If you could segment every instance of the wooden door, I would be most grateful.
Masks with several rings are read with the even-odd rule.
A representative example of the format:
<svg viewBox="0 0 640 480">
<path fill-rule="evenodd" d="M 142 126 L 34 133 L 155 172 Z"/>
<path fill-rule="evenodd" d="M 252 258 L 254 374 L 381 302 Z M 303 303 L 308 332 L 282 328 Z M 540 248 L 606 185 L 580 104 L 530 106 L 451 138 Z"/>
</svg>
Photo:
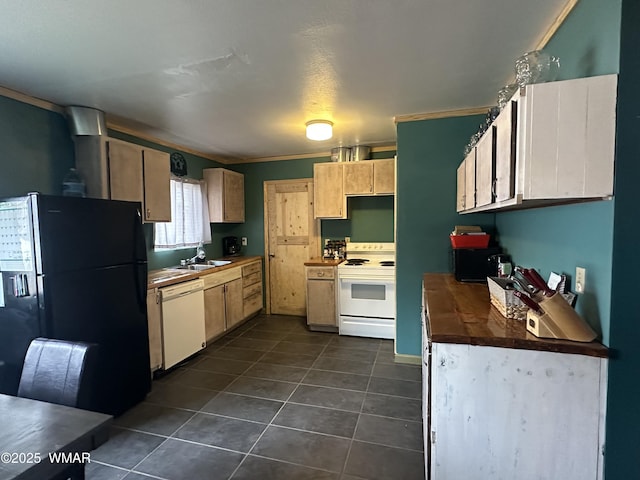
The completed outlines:
<svg viewBox="0 0 640 480">
<path fill-rule="evenodd" d="M 374 168 L 374 194 L 378 195 L 383 194 L 395 194 L 395 159 L 386 159 L 384 160 L 378 160 L 372 161 Z"/>
<path fill-rule="evenodd" d="M 264 182 L 265 214 L 265 254 L 267 283 L 266 287 L 267 293 L 266 311 L 271 314 L 304 315 L 306 311 L 304 262 L 320 255 L 319 221 L 314 219 L 313 202 L 313 179 L 297 179 L 295 180 L 270 181 Z"/>
<path fill-rule="evenodd" d="M 346 199 L 343 189 L 343 179 L 344 163 L 314 163 L 314 212 L 315 218 L 347 218 Z"/>
<path fill-rule="evenodd" d="M 344 191 L 345 195 L 373 195 L 373 162 L 363 161 L 360 162 L 349 162 L 344 165 Z"/>
<path fill-rule="evenodd" d="M 123 142 L 113 141 L 109 141 L 108 146 L 109 168 L 109 179 L 110 199 L 126 201 L 143 202 L 143 187 L 142 148 L 136 145 Z"/>
<path fill-rule="evenodd" d="M 170 181 L 170 157 L 168 153 L 147 149 L 143 150 L 144 180 L 144 198 L 145 220 L 151 222 L 167 222 L 171 221 L 171 204 Z"/>
</svg>

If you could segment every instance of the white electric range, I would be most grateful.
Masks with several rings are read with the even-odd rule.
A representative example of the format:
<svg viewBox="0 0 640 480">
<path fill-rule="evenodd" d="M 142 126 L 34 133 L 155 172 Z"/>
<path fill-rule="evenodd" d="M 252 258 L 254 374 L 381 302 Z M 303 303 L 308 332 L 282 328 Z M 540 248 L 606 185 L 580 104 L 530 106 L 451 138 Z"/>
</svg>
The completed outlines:
<svg viewBox="0 0 640 480">
<path fill-rule="evenodd" d="M 395 289 L 395 243 L 369 243 L 347 242 L 345 249 L 347 261 L 342 263 L 338 267 L 339 291 L 339 334 L 346 335 L 390 339 L 395 339 L 396 294 Z"/>
</svg>

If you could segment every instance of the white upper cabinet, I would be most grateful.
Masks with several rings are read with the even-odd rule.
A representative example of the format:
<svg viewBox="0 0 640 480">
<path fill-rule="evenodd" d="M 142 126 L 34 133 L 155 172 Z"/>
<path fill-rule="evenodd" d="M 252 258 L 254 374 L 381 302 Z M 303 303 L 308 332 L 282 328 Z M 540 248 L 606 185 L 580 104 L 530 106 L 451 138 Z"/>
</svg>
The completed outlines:
<svg viewBox="0 0 640 480">
<path fill-rule="evenodd" d="M 613 192 L 617 89 L 617 75 L 601 76 L 529 85 L 520 89 L 508 103 L 476 146 L 476 203 L 465 202 L 463 213 L 491 210 L 521 208 L 611 197 Z M 493 148 L 493 163 L 488 161 Z"/>
</svg>

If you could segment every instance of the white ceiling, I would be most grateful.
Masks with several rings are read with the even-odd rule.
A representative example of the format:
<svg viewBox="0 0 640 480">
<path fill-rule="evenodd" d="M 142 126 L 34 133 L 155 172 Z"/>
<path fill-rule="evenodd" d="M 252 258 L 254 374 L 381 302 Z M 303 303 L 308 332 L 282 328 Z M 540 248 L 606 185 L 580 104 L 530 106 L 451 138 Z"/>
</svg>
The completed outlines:
<svg viewBox="0 0 640 480">
<path fill-rule="evenodd" d="M 99 0 L 3 0 L 0 21 L 0 85 L 60 105 L 85 105 L 105 110 L 108 121 L 208 154 L 244 158 L 325 152 L 336 146 L 389 144 L 395 142 L 394 116 L 479 107 L 495 104 L 497 90 L 513 79 L 513 62 L 518 56 L 535 47 L 568 0 Z M 305 121 L 320 118 L 334 121 L 334 138 L 323 142 L 313 142 L 304 138 Z"/>
</svg>

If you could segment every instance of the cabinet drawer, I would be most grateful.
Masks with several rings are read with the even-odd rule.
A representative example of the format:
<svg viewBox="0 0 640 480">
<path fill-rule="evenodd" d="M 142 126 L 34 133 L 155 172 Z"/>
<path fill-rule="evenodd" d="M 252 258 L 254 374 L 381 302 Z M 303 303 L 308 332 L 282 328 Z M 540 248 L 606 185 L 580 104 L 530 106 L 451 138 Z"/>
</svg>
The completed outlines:
<svg viewBox="0 0 640 480">
<path fill-rule="evenodd" d="M 242 267 L 242 274 L 244 277 L 257 272 L 261 272 L 261 262 L 256 262 Z"/>
<path fill-rule="evenodd" d="M 256 284 L 246 287 L 246 285 L 243 289 L 243 298 L 247 299 L 247 298 L 257 294 L 262 294 L 262 284 L 260 283 L 256 283 Z"/>
<path fill-rule="evenodd" d="M 205 289 L 213 287 L 241 278 L 241 268 L 237 267 L 238 268 L 233 268 L 208 274 L 201 277 L 204 281 L 204 287 Z"/>
<path fill-rule="evenodd" d="M 252 285 L 257 283 L 261 283 L 262 279 L 262 273 L 260 272 L 256 272 L 249 275 L 247 275 L 243 276 L 243 286 L 247 286 Z"/>
<path fill-rule="evenodd" d="M 243 315 L 245 318 L 250 315 L 262 309 L 263 303 L 263 299 L 262 292 L 254 295 L 250 297 L 244 299 Z"/>
<path fill-rule="evenodd" d="M 307 267 L 307 278 L 334 279 L 334 267 Z"/>
</svg>

